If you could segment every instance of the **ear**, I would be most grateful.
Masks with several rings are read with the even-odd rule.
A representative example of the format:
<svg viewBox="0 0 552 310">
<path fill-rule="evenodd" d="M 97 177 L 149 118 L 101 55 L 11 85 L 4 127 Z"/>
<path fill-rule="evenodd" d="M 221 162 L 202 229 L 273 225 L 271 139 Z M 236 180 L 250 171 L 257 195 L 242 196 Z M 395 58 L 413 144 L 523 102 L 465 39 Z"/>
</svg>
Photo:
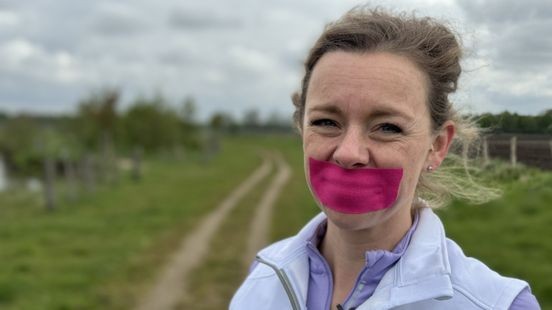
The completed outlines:
<svg viewBox="0 0 552 310">
<path fill-rule="evenodd" d="M 428 156 L 427 166 L 431 165 L 435 168 L 439 167 L 447 155 L 456 131 L 455 125 L 453 121 L 449 120 L 444 123 L 440 130 L 434 138 L 432 145 L 431 151 Z"/>
</svg>

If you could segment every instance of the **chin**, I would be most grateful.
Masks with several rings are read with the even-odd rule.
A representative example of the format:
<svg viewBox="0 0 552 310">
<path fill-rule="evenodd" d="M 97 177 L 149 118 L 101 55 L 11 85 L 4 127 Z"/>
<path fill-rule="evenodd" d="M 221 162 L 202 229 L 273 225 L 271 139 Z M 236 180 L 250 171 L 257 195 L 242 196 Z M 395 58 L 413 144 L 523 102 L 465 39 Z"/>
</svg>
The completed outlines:
<svg viewBox="0 0 552 310">
<path fill-rule="evenodd" d="M 322 208 L 323 212 L 327 215 L 329 221 L 336 226 L 341 229 L 346 230 L 362 230 L 371 228 L 383 223 L 387 221 L 396 211 L 394 207 L 390 208 L 366 213 L 356 214 L 350 214 L 338 212 L 328 208 Z"/>
</svg>

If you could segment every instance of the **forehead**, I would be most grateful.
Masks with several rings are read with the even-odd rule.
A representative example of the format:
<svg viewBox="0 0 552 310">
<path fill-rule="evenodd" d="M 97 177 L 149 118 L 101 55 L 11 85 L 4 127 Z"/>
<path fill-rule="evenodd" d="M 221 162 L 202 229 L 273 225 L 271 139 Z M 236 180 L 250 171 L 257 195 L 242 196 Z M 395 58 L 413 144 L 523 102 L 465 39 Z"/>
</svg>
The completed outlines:
<svg viewBox="0 0 552 310">
<path fill-rule="evenodd" d="M 338 51 L 325 54 L 316 65 L 312 73 L 307 92 L 306 111 L 320 105 L 331 105 L 346 109 L 356 109 L 369 110 L 373 108 L 377 109 L 401 111 L 413 118 L 422 114 L 427 114 L 427 79 L 424 73 L 416 67 L 414 63 L 405 57 L 389 53 L 363 53 Z"/>
</svg>

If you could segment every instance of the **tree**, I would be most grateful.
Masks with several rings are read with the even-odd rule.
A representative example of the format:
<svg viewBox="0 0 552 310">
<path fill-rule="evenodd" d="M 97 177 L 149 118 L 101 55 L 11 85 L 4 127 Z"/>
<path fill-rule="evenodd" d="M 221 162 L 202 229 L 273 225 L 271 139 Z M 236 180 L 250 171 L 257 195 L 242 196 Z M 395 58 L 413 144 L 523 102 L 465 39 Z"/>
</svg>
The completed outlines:
<svg viewBox="0 0 552 310">
<path fill-rule="evenodd" d="M 224 112 L 218 111 L 219 112 L 214 112 L 209 121 L 209 126 L 215 131 L 237 132 L 238 126 L 232 115 Z"/>
<path fill-rule="evenodd" d="M 124 116 L 124 123 L 125 139 L 127 146 L 133 148 L 137 146 L 141 146 L 147 151 L 156 151 L 163 148 L 167 148 L 182 144 L 182 123 L 177 113 L 166 105 L 164 98 L 158 95 L 153 98 L 138 98 L 127 111 Z"/>
<path fill-rule="evenodd" d="M 539 115 L 538 123 L 538 127 L 541 132 L 548 133 L 552 133 L 552 109 L 548 109 Z"/>
<path fill-rule="evenodd" d="M 9 166 L 15 172 L 22 175 L 35 175 L 41 172 L 41 163 L 45 157 L 56 158 L 61 156 L 63 152 L 70 153 L 74 153 L 77 148 L 72 141 L 72 132 L 67 130 L 62 130 L 55 120 L 50 120 L 50 122 L 44 122 L 41 118 L 21 115 L 6 120 L 0 128 L 0 152 L 4 155 Z"/>
<path fill-rule="evenodd" d="M 497 119 L 496 118 L 493 114 L 489 113 L 485 113 L 476 118 L 478 122 L 480 127 L 485 128 L 492 130 L 496 130 L 496 128 L 498 125 Z"/>
<path fill-rule="evenodd" d="M 0 132 L 0 151 L 4 154 L 9 165 L 13 168 L 24 174 L 28 174 L 33 170 L 40 168 L 39 144 L 38 135 L 40 129 L 36 121 L 29 117 L 22 115 L 6 120 Z"/>
<path fill-rule="evenodd" d="M 115 137 L 117 121 L 118 117 L 116 109 L 120 95 L 118 90 L 114 89 L 104 89 L 92 93 L 87 97 L 80 101 L 76 119 L 75 128 L 84 145 L 86 145 L 88 148 L 97 149 L 101 146 L 103 147 L 112 145 Z"/>
</svg>

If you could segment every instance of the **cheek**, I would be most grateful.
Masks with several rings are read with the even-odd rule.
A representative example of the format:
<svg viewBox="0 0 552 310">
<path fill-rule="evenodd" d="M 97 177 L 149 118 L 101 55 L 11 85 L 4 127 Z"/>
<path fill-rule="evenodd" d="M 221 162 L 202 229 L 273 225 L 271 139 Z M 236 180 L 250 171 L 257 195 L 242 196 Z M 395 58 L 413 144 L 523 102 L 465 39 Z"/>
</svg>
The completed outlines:
<svg viewBox="0 0 552 310">
<path fill-rule="evenodd" d="M 328 160 L 331 153 L 334 148 L 335 141 L 333 139 L 323 138 L 316 134 L 312 132 L 307 132 L 303 137 L 303 151 L 305 159 L 309 157 L 319 160 Z"/>
<path fill-rule="evenodd" d="M 415 143 L 399 142 L 391 145 L 376 147 L 372 148 L 372 158 L 376 167 L 387 167 L 402 168 L 404 173 L 401 185 L 400 192 L 405 193 L 413 192 L 417 184 L 419 175 L 425 161 L 425 153 L 423 152 L 422 143 Z"/>
<path fill-rule="evenodd" d="M 416 187 L 419 179 L 420 174 L 423 168 L 425 161 L 425 154 L 423 151 L 423 149 L 418 146 L 412 146 L 403 153 L 403 165 L 404 173 L 403 180 L 401 183 L 401 192 L 409 195 L 415 192 Z"/>
<path fill-rule="evenodd" d="M 405 170 L 406 173 L 409 170 L 410 162 L 410 156 L 409 152 L 411 149 L 406 143 L 400 142 L 387 143 L 383 142 L 373 144 L 369 149 L 369 152 L 372 162 L 375 167 L 382 168 L 401 168 Z"/>
</svg>

